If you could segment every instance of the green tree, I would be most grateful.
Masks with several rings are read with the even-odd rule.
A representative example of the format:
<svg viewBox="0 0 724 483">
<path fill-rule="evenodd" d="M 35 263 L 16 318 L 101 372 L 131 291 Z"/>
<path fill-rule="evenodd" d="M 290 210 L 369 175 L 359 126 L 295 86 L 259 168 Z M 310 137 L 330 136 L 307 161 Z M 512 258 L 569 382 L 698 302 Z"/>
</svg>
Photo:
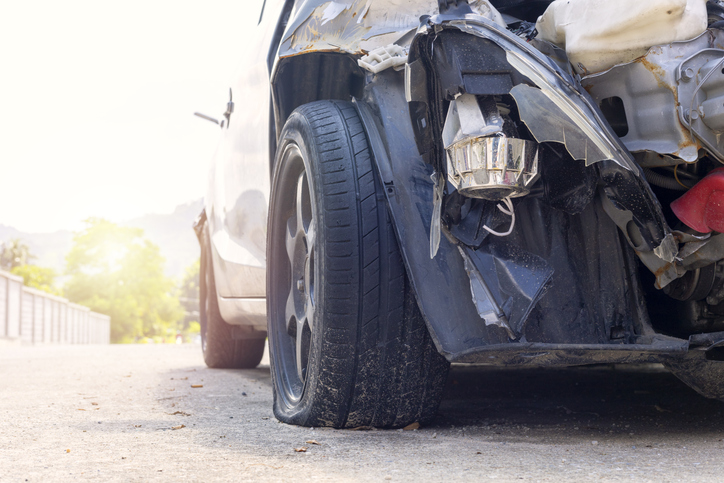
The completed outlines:
<svg viewBox="0 0 724 483">
<path fill-rule="evenodd" d="M 14 267 L 10 270 L 12 274 L 22 277 L 25 286 L 34 288 L 56 295 L 61 295 L 61 291 L 55 286 L 55 279 L 57 275 L 55 271 L 50 268 L 27 264 Z"/>
<path fill-rule="evenodd" d="M 26 264 L 36 256 L 30 255 L 29 247 L 19 238 L 4 241 L 0 246 L 0 268 L 7 271 L 11 271 L 12 269 Z"/>
<path fill-rule="evenodd" d="M 186 268 L 178 289 L 178 297 L 181 305 L 185 312 L 183 329 L 187 329 L 192 321 L 199 321 L 199 283 L 200 261 L 201 260 L 198 259 Z"/>
<path fill-rule="evenodd" d="M 141 229 L 120 226 L 104 219 L 92 218 L 85 221 L 85 229 L 75 234 L 72 247 L 66 258 L 68 280 L 65 285 L 65 296 L 72 301 L 89 307 L 97 312 L 111 316 L 111 338 L 113 342 L 130 342 L 137 338 L 166 335 L 169 329 L 176 329 L 184 314 L 177 299 L 170 295 L 174 283 L 163 273 L 163 260 L 158 247 L 145 238 Z"/>
</svg>

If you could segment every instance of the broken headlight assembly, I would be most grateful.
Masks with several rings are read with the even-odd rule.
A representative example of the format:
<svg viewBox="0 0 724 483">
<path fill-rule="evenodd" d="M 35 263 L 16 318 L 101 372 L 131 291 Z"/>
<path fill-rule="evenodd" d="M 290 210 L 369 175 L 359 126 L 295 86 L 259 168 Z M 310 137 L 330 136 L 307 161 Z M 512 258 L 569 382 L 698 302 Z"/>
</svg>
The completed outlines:
<svg viewBox="0 0 724 483">
<path fill-rule="evenodd" d="M 484 98 L 479 102 L 475 96 L 466 93 L 451 101 L 442 133 L 442 140 L 446 155 L 448 179 L 462 196 L 498 201 L 506 198 L 523 196 L 527 194 L 538 177 L 538 146 L 535 142 L 507 135 L 504 131 L 505 122 L 493 98 Z M 485 114 L 481 109 L 479 104 L 485 105 Z"/>
</svg>

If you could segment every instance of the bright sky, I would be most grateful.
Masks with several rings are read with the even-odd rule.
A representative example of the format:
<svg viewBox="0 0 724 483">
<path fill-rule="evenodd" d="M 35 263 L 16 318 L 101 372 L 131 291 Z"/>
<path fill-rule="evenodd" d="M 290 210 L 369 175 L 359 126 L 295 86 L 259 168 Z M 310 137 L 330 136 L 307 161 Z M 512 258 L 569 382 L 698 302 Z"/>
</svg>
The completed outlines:
<svg viewBox="0 0 724 483">
<path fill-rule="evenodd" d="M 118 222 L 148 213 L 167 213 L 178 205 L 204 196 L 207 167 L 221 132 L 217 126 L 192 115 L 195 110 L 219 118 L 225 109 L 230 82 L 236 69 L 242 30 L 258 20 L 260 0 L 188 1 L 153 0 L 113 2 L 107 1 L 4 1 L 0 7 L 0 223 L 25 231 L 40 232 L 79 228 L 83 219 L 99 215 Z"/>
</svg>

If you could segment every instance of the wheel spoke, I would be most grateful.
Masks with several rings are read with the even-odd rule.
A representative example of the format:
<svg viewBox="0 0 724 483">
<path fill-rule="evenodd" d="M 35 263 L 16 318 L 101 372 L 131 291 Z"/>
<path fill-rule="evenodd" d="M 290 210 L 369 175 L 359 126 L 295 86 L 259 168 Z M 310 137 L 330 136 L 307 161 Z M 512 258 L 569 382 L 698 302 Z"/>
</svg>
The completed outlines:
<svg viewBox="0 0 724 483">
<path fill-rule="evenodd" d="M 304 211 L 306 201 L 305 190 L 308 194 L 306 175 L 306 171 L 302 171 L 297 181 L 295 214 L 297 225 L 297 233 L 301 233 L 305 232 L 304 224 L 305 220 Z"/>
<path fill-rule="evenodd" d="M 306 307 L 305 316 L 305 320 L 309 327 L 310 332 L 313 328 L 313 323 L 314 319 L 315 309 L 314 305 L 310 299 L 309 298 Z"/>
<path fill-rule="evenodd" d="M 285 310 L 285 315 L 286 331 L 290 336 L 294 336 L 296 329 L 296 323 L 297 322 L 292 323 L 292 318 L 296 321 L 296 313 L 294 297 L 293 287 L 290 287 L 290 291 L 288 295 Z M 295 327 L 291 327 L 294 323 Z"/>
<path fill-rule="evenodd" d="M 296 340 L 296 362 L 297 374 L 300 380 L 303 382 L 305 377 L 305 370 L 306 356 L 304 344 L 304 321 L 297 321 Z"/>
<path fill-rule="evenodd" d="M 290 262 L 292 266 L 294 266 L 294 262 L 296 243 L 297 233 L 298 235 L 297 226 L 297 219 L 296 215 L 292 215 L 287 222 L 287 227 L 285 241 L 286 251 Z"/>
<path fill-rule="evenodd" d="M 316 223 L 313 218 L 306 230 L 307 248 L 307 253 L 312 253 L 316 239 Z"/>
</svg>

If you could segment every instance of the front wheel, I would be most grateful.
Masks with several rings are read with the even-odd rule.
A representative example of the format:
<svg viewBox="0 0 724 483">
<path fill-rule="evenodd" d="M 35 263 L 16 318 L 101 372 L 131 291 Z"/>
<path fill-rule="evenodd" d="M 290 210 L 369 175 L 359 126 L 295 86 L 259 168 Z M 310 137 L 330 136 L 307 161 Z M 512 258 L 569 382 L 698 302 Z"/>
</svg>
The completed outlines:
<svg viewBox="0 0 724 483">
<path fill-rule="evenodd" d="M 354 105 L 347 102 L 319 101 L 299 107 L 289 117 L 280 136 L 272 183 L 267 250 L 267 304 L 271 370 L 274 386 L 274 413 L 279 420 L 298 425 L 344 427 L 402 427 L 414 422 L 426 423 L 436 414 L 449 364 L 435 349 L 407 279 L 402 259 L 384 199 L 373 169 L 367 139 Z"/>
</svg>

